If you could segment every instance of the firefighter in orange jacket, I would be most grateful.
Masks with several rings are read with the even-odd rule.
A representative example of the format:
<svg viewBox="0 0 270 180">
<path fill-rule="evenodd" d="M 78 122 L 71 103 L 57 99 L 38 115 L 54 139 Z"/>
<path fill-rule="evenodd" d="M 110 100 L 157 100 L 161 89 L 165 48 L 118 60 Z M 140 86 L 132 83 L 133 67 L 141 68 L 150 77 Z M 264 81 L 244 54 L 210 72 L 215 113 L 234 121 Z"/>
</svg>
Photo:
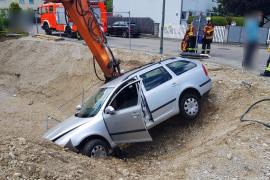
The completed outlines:
<svg viewBox="0 0 270 180">
<path fill-rule="evenodd" d="M 181 48 L 182 52 L 187 52 L 188 50 L 188 36 L 186 35 L 185 34 L 184 38 L 181 43 Z"/>
<path fill-rule="evenodd" d="M 210 54 L 211 44 L 213 40 L 214 32 L 214 25 L 212 23 L 210 18 L 209 18 L 206 26 L 204 28 L 204 35 L 202 41 L 202 54 Z"/>
<path fill-rule="evenodd" d="M 188 52 L 195 52 L 196 50 L 196 30 L 191 23 L 190 25 L 189 23 L 188 28 L 186 32 L 186 36 L 188 37 L 188 49 L 187 47 Z"/>
</svg>

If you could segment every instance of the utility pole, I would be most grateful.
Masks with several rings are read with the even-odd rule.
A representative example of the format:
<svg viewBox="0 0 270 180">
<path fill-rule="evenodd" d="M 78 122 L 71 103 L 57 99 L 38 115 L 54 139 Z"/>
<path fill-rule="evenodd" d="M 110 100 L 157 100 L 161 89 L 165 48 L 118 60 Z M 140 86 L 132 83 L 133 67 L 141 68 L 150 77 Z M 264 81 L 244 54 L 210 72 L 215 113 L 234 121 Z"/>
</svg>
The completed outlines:
<svg viewBox="0 0 270 180">
<path fill-rule="evenodd" d="M 183 3 L 184 5 L 183 1 L 185 0 L 181 0 L 181 4 L 180 15 L 180 24 L 182 24 L 182 18 L 183 8 Z"/>
<path fill-rule="evenodd" d="M 163 0 L 162 16 L 162 18 L 161 31 L 160 46 L 160 54 L 163 54 L 163 41 L 164 29 L 165 15 L 165 6 L 166 0 Z"/>
</svg>

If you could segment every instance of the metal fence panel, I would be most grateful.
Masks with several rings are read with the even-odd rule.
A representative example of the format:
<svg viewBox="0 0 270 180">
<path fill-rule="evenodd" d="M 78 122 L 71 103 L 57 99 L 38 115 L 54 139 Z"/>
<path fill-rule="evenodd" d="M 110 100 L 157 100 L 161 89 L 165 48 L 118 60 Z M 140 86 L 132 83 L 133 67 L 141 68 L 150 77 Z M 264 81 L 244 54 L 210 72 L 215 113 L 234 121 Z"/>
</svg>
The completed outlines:
<svg viewBox="0 0 270 180">
<path fill-rule="evenodd" d="M 270 44 L 270 27 L 268 33 L 267 43 Z"/>
<path fill-rule="evenodd" d="M 241 37 L 242 27 L 236 26 L 228 26 L 228 32 L 229 30 L 228 34 L 227 41 L 229 43 L 239 43 L 241 39 Z"/>
<path fill-rule="evenodd" d="M 260 28 L 259 33 L 259 44 L 263 44 L 263 45 L 267 44 L 267 40 L 269 33 L 269 28 Z"/>
<path fill-rule="evenodd" d="M 155 25 L 154 21 L 150 18 L 131 17 L 131 22 L 136 24 L 137 27 L 141 33 L 146 34 L 150 34 L 154 35 L 154 29 Z M 108 17 L 108 25 L 112 25 L 114 22 L 119 21 L 129 21 L 129 18 L 127 17 L 118 17 L 110 16 L 112 17 Z"/>
<path fill-rule="evenodd" d="M 229 26 L 228 29 L 228 43 L 244 43 L 246 38 L 246 35 L 244 27 L 236 26 Z M 260 28 L 259 31 L 259 36 L 258 43 L 262 45 L 265 45 L 267 42 L 268 37 L 269 39 L 269 28 Z"/>
</svg>

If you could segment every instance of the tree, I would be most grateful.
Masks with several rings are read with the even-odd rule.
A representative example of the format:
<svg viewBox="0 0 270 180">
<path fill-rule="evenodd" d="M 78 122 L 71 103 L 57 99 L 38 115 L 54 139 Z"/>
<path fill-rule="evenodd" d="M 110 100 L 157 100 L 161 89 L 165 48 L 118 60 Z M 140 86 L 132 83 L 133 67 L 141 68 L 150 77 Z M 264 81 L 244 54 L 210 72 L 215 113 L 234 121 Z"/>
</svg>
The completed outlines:
<svg viewBox="0 0 270 180">
<path fill-rule="evenodd" d="M 9 7 L 9 13 L 17 13 L 21 12 L 22 9 L 21 8 L 17 2 L 12 2 Z"/>
<path fill-rule="evenodd" d="M 225 16 L 223 15 L 236 16 L 243 16 L 248 13 L 254 11 L 260 11 L 263 13 L 264 19 L 269 21 L 267 17 L 268 16 L 270 15 L 270 0 L 217 0 L 219 6 L 213 9 L 214 13 L 215 14 Z M 263 21 L 265 22 L 263 24 L 267 22 Z"/>
<path fill-rule="evenodd" d="M 113 10 L 113 0 L 106 0 L 106 4 L 107 12 L 112 12 Z"/>
</svg>

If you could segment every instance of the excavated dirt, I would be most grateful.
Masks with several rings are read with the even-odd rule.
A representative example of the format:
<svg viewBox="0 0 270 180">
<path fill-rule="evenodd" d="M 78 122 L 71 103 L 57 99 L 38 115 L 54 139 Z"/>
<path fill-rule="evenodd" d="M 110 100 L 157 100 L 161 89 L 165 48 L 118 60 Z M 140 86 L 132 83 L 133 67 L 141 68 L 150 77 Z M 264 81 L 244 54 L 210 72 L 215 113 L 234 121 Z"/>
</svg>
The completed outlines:
<svg viewBox="0 0 270 180">
<path fill-rule="evenodd" d="M 150 143 L 139 143 L 123 146 L 121 158 L 117 157 L 111 157 L 107 159 L 93 159 L 74 153 L 41 139 L 46 127 L 46 120 L 50 118 L 48 126 L 53 126 L 56 122 L 52 119 L 62 120 L 72 114 L 76 105 L 80 103 L 83 88 L 85 92 L 85 98 L 103 84 L 96 77 L 93 69 L 92 60 L 87 48 L 80 43 L 74 42 L 57 42 L 28 38 L 0 42 L 0 175 L 0 179 L 270 179 L 270 129 L 258 124 L 246 122 L 242 124 L 239 120 L 242 113 L 252 104 L 256 101 L 270 96 L 269 89 L 270 85 L 269 80 L 249 74 L 228 66 L 206 63 L 214 85 L 209 97 L 205 98 L 202 114 L 196 121 L 188 125 L 183 125 L 180 118 L 173 118 L 150 131 L 154 141 Z M 122 60 L 122 66 L 127 70 L 158 59 L 157 55 L 148 54 L 140 52 L 114 49 L 115 56 Z M 268 121 L 270 116 L 270 102 L 264 102 L 249 113 L 246 117 Z M 250 88 L 247 83 L 251 84 Z"/>
</svg>

